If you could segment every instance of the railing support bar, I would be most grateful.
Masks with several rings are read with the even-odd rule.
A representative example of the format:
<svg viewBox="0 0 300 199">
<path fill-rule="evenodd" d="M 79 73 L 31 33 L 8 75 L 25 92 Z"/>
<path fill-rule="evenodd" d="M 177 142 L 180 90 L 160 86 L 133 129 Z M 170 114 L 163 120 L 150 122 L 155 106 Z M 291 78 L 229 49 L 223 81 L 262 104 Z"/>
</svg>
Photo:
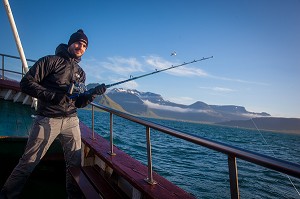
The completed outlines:
<svg viewBox="0 0 300 199">
<path fill-rule="evenodd" d="M 147 151 L 148 167 L 148 178 L 144 179 L 150 184 L 153 185 L 157 184 L 156 180 L 155 182 L 153 178 L 152 165 L 152 156 L 151 147 L 150 132 L 150 128 L 148 125 L 146 128 L 146 133 L 147 147 Z"/>
<path fill-rule="evenodd" d="M 236 161 L 236 157 L 228 155 L 228 159 L 229 175 L 230 183 L 231 199 L 238 199 L 240 198 L 239 194 L 238 179 L 238 173 Z"/>
<path fill-rule="evenodd" d="M 94 132 L 94 105 L 92 105 L 92 139 L 94 140 L 95 139 Z"/>
<path fill-rule="evenodd" d="M 116 153 L 114 153 L 113 148 L 113 115 L 114 114 L 110 113 L 110 146 L 111 150 L 107 153 L 110 154 L 112 156 L 116 155 Z"/>
<path fill-rule="evenodd" d="M 2 75 L 1 79 L 4 79 L 4 56 L 2 54 Z"/>
</svg>

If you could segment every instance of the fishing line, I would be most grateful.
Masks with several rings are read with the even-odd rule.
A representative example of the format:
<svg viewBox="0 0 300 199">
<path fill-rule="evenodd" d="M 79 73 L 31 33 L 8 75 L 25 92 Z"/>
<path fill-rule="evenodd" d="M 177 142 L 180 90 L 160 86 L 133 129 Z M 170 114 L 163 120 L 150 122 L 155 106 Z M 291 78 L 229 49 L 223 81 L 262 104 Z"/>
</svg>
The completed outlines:
<svg viewBox="0 0 300 199">
<path fill-rule="evenodd" d="M 276 159 L 276 156 L 274 152 L 271 148 L 269 144 L 266 140 L 261 132 L 252 118 L 251 119 L 251 120 L 257 131 L 259 132 L 265 143 L 268 147 L 271 152 L 272 152 L 274 158 L 275 157 Z M 299 196 L 300 196 L 300 193 L 293 182 L 292 181 L 290 177 L 291 176 L 289 176 L 286 174 L 285 174 L 286 176 L 289 180 L 292 185 Z"/>
</svg>

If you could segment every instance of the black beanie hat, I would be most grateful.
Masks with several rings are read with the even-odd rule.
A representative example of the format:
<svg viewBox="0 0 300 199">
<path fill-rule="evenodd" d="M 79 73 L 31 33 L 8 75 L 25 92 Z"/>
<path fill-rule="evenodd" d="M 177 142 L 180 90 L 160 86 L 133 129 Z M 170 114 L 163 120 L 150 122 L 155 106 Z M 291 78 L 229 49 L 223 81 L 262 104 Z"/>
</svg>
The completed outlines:
<svg viewBox="0 0 300 199">
<path fill-rule="evenodd" d="M 88 47 L 88 39 L 86 35 L 84 33 L 82 29 L 79 29 L 79 30 L 71 35 L 69 40 L 68 42 L 68 46 L 69 46 L 76 42 L 80 41 L 84 42 Z"/>
</svg>

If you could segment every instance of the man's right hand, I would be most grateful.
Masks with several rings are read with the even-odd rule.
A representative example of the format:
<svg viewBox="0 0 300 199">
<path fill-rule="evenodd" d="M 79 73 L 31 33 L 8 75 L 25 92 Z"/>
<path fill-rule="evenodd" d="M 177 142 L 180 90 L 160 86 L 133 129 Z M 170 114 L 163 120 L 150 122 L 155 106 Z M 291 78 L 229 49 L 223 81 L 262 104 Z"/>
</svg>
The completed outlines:
<svg viewBox="0 0 300 199">
<path fill-rule="evenodd" d="M 90 90 L 83 92 L 85 93 L 81 93 L 76 95 L 72 95 L 68 97 L 69 101 L 71 99 L 74 99 L 81 96 L 86 96 L 93 97 L 93 100 L 96 96 L 97 95 L 101 95 L 105 93 L 106 89 L 106 88 L 105 84 L 100 84 L 102 85 L 99 85 L 94 88 L 88 89 Z"/>
<path fill-rule="evenodd" d="M 92 94 L 97 95 L 101 95 L 105 93 L 106 89 L 106 88 L 105 84 L 102 84 L 97 86 L 94 88 L 90 90 L 92 90 Z"/>
</svg>

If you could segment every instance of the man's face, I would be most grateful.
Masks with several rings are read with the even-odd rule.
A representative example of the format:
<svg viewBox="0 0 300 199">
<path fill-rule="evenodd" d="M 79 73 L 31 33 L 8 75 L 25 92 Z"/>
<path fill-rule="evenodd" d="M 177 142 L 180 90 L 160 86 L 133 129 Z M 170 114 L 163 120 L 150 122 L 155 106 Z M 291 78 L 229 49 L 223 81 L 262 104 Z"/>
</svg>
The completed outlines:
<svg viewBox="0 0 300 199">
<path fill-rule="evenodd" d="M 69 46 L 69 53 L 73 55 L 77 58 L 79 58 L 84 54 L 87 47 L 85 43 L 81 41 L 77 41 L 79 42 L 74 42 L 73 44 Z"/>
</svg>

